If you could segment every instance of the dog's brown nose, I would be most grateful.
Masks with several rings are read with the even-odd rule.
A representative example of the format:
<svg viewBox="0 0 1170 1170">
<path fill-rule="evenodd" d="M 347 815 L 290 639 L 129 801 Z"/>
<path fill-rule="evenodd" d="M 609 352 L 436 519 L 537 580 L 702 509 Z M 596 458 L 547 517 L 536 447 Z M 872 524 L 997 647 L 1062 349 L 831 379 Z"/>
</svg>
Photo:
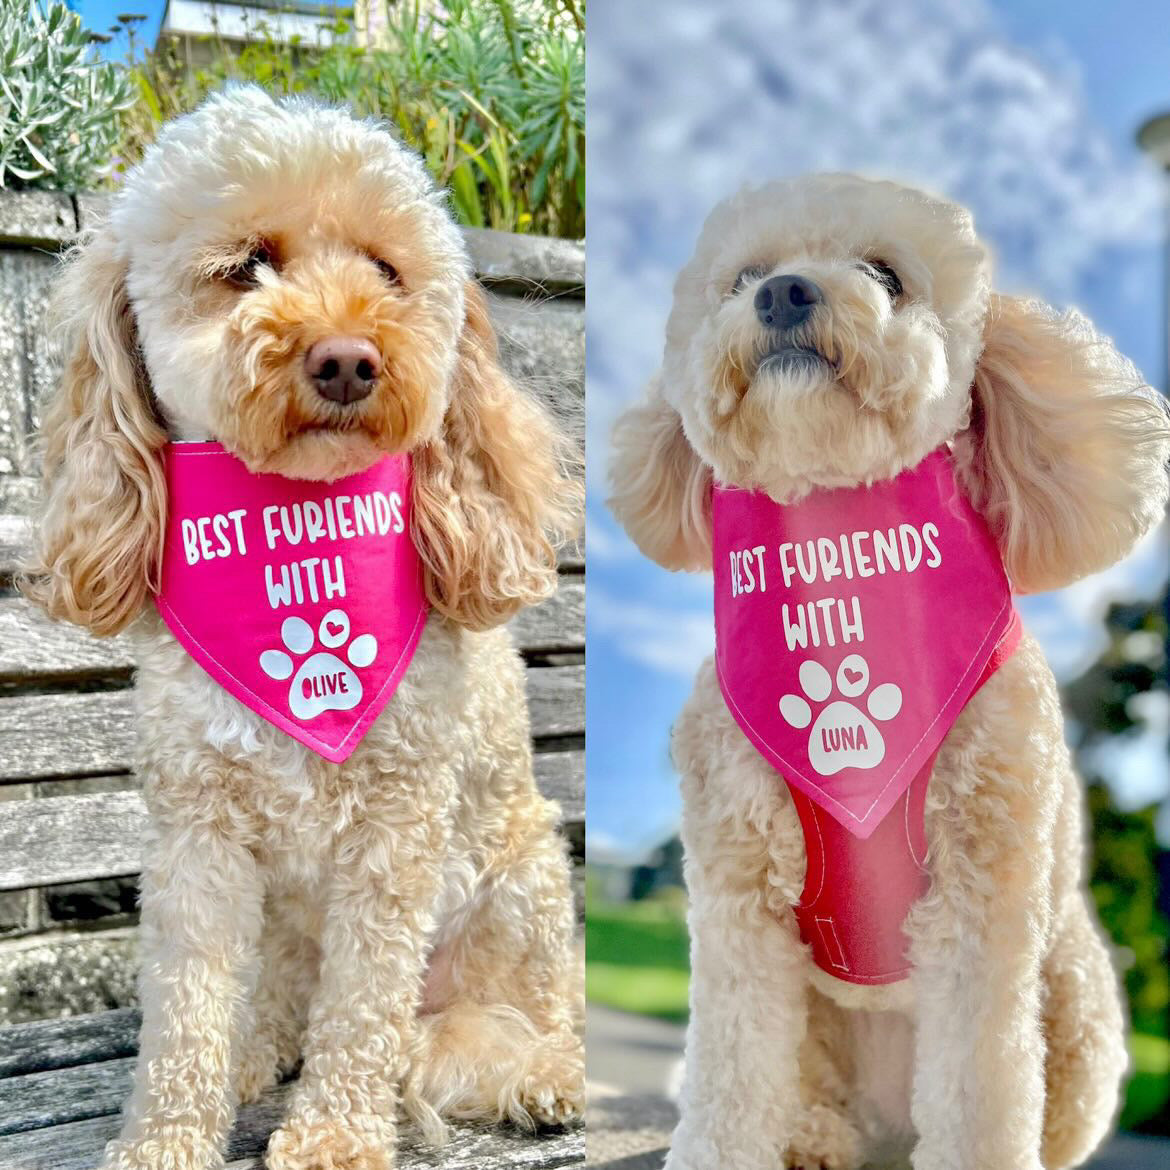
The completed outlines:
<svg viewBox="0 0 1170 1170">
<path fill-rule="evenodd" d="M 308 351 L 305 358 L 306 374 L 320 395 L 328 400 L 344 405 L 360 401 L 370 394 L 382 369 L 382 359 L 376 347 L 367 340 L 355 337 L 335 336 L 316 342 Z"/>
</svg>

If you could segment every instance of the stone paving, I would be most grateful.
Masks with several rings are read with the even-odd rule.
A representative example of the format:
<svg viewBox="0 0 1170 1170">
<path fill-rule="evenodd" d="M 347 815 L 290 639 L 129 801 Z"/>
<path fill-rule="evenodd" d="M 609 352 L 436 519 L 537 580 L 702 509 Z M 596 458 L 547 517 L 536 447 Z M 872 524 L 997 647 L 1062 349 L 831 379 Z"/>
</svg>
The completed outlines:
<svg viewBox="0 0 1170 1170">
<path fill-rule="evenodd" d="M 605 1170 L 661 1170 L 677 1114 L 665 1091 L 677 1078 L 684 1030 L 676 1025 L 629 1016 L 590 1004 L 587 1029 L 589 1088 L 587 1112 L 587 1165 Z M 1170 1140 L 1119 1134 L 1083 1170 L 1170 1170 Z"/>
</svg>

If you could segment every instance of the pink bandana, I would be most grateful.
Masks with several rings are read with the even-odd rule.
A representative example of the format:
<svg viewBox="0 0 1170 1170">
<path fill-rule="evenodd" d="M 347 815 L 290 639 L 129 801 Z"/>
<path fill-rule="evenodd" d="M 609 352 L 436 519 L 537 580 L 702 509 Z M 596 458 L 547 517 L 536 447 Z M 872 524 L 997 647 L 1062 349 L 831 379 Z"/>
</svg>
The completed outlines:
<svg viewBox="0 0 1170 1170">
<path fill-rule="evenodd" d="M 177 640 L 218 683 L 253 711 L 330 761 L 344 762 L 388 702 L 411 661 L 427 616 L 420 559 L 410 536 L 410 457 L 387 457 L 366 471 L 329 483 L 250 473 L 242 462 L 217 443 L 179 443 L 167 447 L 168 518 L 158 610 Z"/>
<path fill-rule="evenodd" d="M 794 504 L 780 507 L 765 494 L 717 486 L 713 497 L 716 665 L 725 702 L 744 734 L 790 785 L 806 834 L 810 862 L 800 926 L 821 965 L 854 982 L 888 982 L 905 974 L 900 924 L 924 885 L 922 808 L 937 749 L 969 698 L 1013 647 L 1019 632 L 1007 580 L 993 539 L 956 484 L 951 457 L 944 447 L 892 480 L 862 488 L 816 491 Z M 901 801 L 902 816 L 885 819 Z"/>
</svg>

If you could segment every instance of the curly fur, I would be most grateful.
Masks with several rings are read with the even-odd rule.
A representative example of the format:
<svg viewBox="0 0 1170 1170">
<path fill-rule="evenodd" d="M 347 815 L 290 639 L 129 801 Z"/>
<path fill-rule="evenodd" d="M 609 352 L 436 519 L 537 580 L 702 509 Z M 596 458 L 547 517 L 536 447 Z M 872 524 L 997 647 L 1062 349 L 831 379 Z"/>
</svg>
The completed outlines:
<svg viewBox="0 0 1170 1170">
<path fill-rule="evenodd" d="M 169 125 L 115 198 L 108 223 L 69 256 L 58 298 L 70 353 L 61 387 L 44 415 L 45 506 L 39 547 L 22 580 L 26 594 L 49 612 L 106 635 L 128 627 L 137 647 L 138 764 L 151 817 L 142 875 L 142 1049 L 122 1136 L 106 1150 L 106 1170 L 200 1170 L 219 1165 L 237 1100 L 250 1100 L 302 1061 L 285 1122 L 272 1137 L 266 1164 L 274 1170 L 384 1170 L 391 1165 L 400 1104 L 439 1142 L 447 1117 L 558 1123 L 579 1113 L 583 1070 L 577 1027 L 581 995 L 568 867 L 553 805 L 536 791 L 521 661 L 501 621 L 556 588 L 556 546 L 573 528 L 581 491 L 571 476 L 571 444 L 550 416 L 506 377 L 460 235 L 420 162 L 382 129 L 334 110 L 235 88 Z M 344 765 L 329 764 L 253 714 L 205 675 L 145 603 L 157 579 L 166 503 L 160 451 L 168 437 L 218 439 L 255 470 L 332 481 L 395 451 L 413 452 L 415 536 L 426 565 L 433 612 L 408 672 L 380 717 Z M 316 395 L 303 372 L 305 350 L 322 337 L 355 333 L 378 346 L 385 368 L 369 398 L 343 409 Z M 261 240 L 270 258 L 245 281 L 228 278 Z"/>
<path fill-rule="evenodd" d="M 609 505 L 641 550 L 668 569 L 702 570 L 711 564 L 710 469 L 696 457 L 685 437 L 678 414 L 664 399 L 657 379 L 653 380 L 645 402 L 626 411 L 615 425 L 611 463 L 614 488 Z"/>
<path fill-rule="evenodd" d="M 123 283 L 123 267 L 111 238 L 96 237 L 72 250 L 56 301 L 57 311 L 71 339 L 60 389 L 47 405 L 42 423 L 45 496 L 35 560 L 27 567 L 22 582 L 25 593 L 54 617 L 84 625 L 101 636 L 118 632 L 139 612 L 156 584 L 162 545 L 166 486 L 160 455 L 167 434 L 150 409 L 132 311 Z"/>
<path fill-rule="evenodd" d="M 993 296 L 985 332 L 985 346 L 975 373 L 973 425 L 956 441 L 971 499 L 983 512 L 997 537 L 1011 578 L 1021 592 L 1056 588 L 1116 562 L 1162 516 L 1165 503 L 1166 406 L 1154 392 L 1145 387 L 1135 368 L 1075 310 L 1060 315 L 1042 304 L 1020 298 Z"/>
<path fill-rule="evenodd" d="M 838 982 L 814 966 L 792 916 L 806 876 L 804 840 L 788 790 L 734 724 L 708 660 L 673 734 L 673 756 L 681 775 L 694 978 L 681 1116 L 667 1168 L 856 1167 L 909 1157 L 917 1170 L 1070 1167 L 1083 1162 L 1110 1129 L 1127 1060 L 1117 977 L 1083 886 L 1082 797 L 1064 741 L 1057 688 L 1035 642 L 1026 636 L 1017 652 L 970 701 L 939 751 L 925 815 L 932 885 L 906 922 L 914 973 L 903 984 L 865 988 Z M 816 487 L 852 486 L 887 479 L 950 441 L 964 485 L 990 524 L 1016 589 L 1052 588 L 1115 562 L 1164 513 L 1170 426 L 1160 400 L 1085 318 L 990 293 L 989 263 L 966 210 L 918 191 L 844 175 L 821 175 L 748 190 L 714 209 L 675 288 L 662 371 L 616 427 L 612 507 L 641 550 L 668 568 L 710 568 L 709 484 L 713 478 L 792 501 Z M 825 299 L 790 339 L 819 358 L 767 363 L 774 340 L 759 327 L 751 307 L 754 283 L 775 272 L 814 279 Z M 895 268 L 906 291 L 893 299 L 866 265 L 876 259 Z"/>
<path fill-rule="evenodd" d="M 460 338 L 455 392 L 444 423 L 441 441 L 427 445 L 415 457 L 421 483 L 416 487 L 414 532 L 427 569 L 427 595 L 434 609 L 475 629 L 488 628 L 511 616 L 519 607 L 544 599 L 556 585 L 555 546 L 571 533 L 581 505 L 579 483 L 564 473 L 576 460 L 570 439 L 553 425 L 537 402 L 518 396 L 499 363 L 497 342 L 481 292 L 471 283 L 466 296 L 467 324 Z"/>
</svg>

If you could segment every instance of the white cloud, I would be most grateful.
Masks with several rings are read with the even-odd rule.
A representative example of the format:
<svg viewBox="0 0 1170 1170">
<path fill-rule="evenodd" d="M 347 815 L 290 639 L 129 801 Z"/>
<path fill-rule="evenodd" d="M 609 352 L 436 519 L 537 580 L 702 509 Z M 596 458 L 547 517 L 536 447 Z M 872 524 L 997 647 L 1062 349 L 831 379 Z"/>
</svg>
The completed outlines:
<svg viewBox="0 0 1170 1170">
<path fill-rule="evenodd" d="M 1170 556 L 1170 528 L 1163 524 L 1146 536 L 1127 559 L 1105 571 L 1088 577 L 1057 592 L 1020 599 L 1019 605 L 1027 627 L 1041 643 L 1057 678 L 1062 681 L 1072 678 L 1084 671 L 1106 647 L 1107 635 L 1102 622 L 1111 603 L 1153 600 L 1165 584 Z"/>
<path fill-rule="evenodd" d="M 586 518 L 586 541 L 587 555 L 592 563 L 598 563 L 631 558 L 640 554 L 604 509 L 599 502 L 596 507 L 591 506 Z"/>
<path fill-rule="evenodd" d="M 606 587 L 591 582 L 588 605 L 590 632 L 606 637 L 617 653 L 660 672 L 690 679 L 714 647 L 714 627 L 710 606 L 669 608 L 628 599 L 611 593 Z"/>
<path fill-rule="evenodd" d="M 945 191 L 973 207 L 981 230 L 1001 251 L 1007 284 L 1031 286 L 1059 301 L 1076 297 L 1079 279 L 1110 246 L 1157 238 L 1158 184 L 1152 171 L 1118 159 L 1084 107 L 1077 81 L 1064 63 L 1039 63 L 1003 39 L 987 6 L 964 0 L 838 0 L 816 4 L 770 0 L 721 6 L 696 0 L 658 0 L 636 4 L 600 3 L 590 12 L 589 159 L 591 434 L 594 450 L 603 448 L 615 402 L 626 401 L 655 366 L 672 279 L 711 204 L 747 181 L 820 169 L 852 169 L 889 175 Z"/>
<path fill-rule="evenodd" d="M 1039 61 L 1004 39 L 993 13 L 981 0 L 829 0 L 815 4 L 772 0 L 718 6 L 701 0 L 656 0 L 634 4 L 610 0 L 590 9 L 588 365 L 591 579 L 590 625 L 615 639 L 620 651 L 669 674 L 687 672 L 711 648 L 711 616 L 684 590 L 661 592 L 654 577 L 634 568 L 636 553 L 601 508 L 608 437 L 616 411 L 636 394 L 659 360 L 672 282 L 713 202 L 747 182 L 820 169 L 849 169 L 895 177 L 942 191 L 972 206 L 980 230 L 1000 256 L 1002 286 L 1032 290 L 1057 302 L 1082 302 L 1092 315 L 1095 275 L 1108 262 L 1110 290 L 1130 287 L 1137 248 L 1149 250 L 1158 235 L 1158 177 L 1133 157 L 1119 158 L 1085 106 L 1075 73 L 1064 59 Z M 1120 594 L 1150 596 L 1165 578 L 1165 544 L 1152 539 L 1133 560 L 1058 594 L 1025 602 L 1028 619 L 1064 678 L 1078 672 L 1102 645 L 1099 619 L 1110 599 Z"/>
</svg>

